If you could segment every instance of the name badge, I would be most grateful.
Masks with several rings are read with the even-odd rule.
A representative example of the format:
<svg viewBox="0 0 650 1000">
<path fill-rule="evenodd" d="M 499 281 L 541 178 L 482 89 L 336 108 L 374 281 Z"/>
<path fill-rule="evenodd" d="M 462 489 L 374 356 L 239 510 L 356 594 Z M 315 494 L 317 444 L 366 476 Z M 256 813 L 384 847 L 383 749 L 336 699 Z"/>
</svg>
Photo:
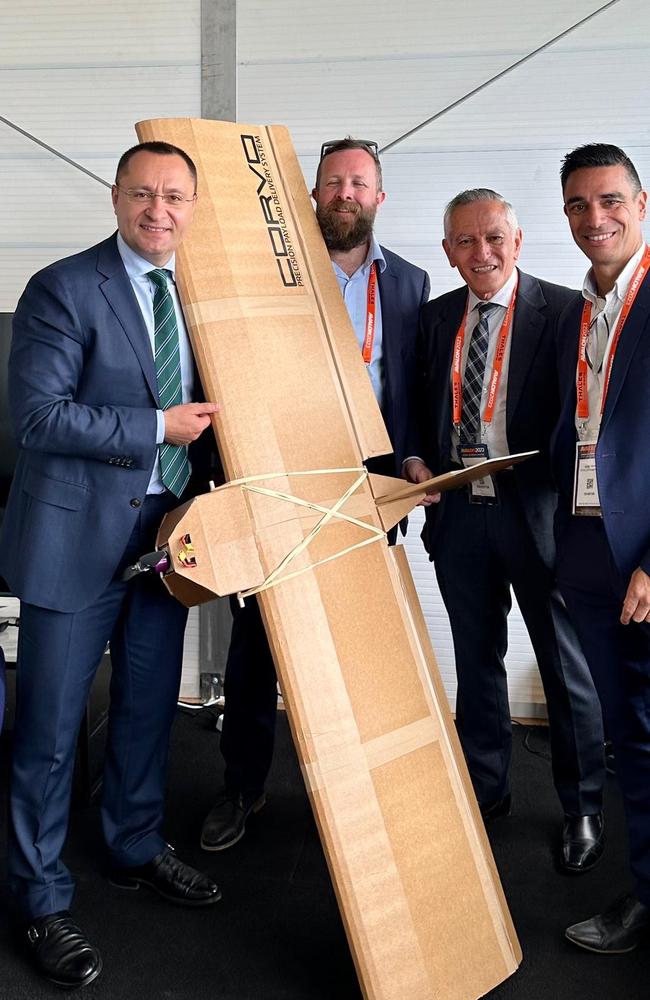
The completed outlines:
<svg viewBox="0 0 650 1000">
<path fill-rule="evenodd" d="M 573 508 L 573 514 L 579 516 L 602 516 L 598 490 L 596 466 L 596 441 L 577 441 L 574 483 Z"/>
<path fill-rule="evenodd" d="M 496 504 L 497 499 L 494 481 L 490 475 L 471 482 L 470 487 L 470 500 L 474 503 Z M 470 468 L 489 458 L 488 446 L 483 443 L 469 446 L 459 446 L 458 453 L 461 464 L 466 468 Z"/>
</svg>

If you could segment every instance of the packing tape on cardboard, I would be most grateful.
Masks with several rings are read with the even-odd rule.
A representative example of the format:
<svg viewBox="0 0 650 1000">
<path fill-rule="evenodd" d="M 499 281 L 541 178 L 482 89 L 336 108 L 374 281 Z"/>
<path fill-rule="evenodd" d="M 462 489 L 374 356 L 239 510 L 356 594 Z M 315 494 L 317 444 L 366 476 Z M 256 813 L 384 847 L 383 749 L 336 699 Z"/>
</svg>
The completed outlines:
<svg viewBox="0 0 650 1000">
<path fill-rule="evenodd" d="M 289 503 L 309 508 L 323 514 L 315 526 L 281 561 L 268 575 L 261 585 L 238 592 L 237 597 L 239 603 L 242 607 L 246 598 L 269 589 L 279 584 L 341 557 L 357 549 L 385 538 L 386 534 L 384 530 L 346 514 L 341 509 L 352 495 L 367 479 L 368 473 L 366 467 L 303 471 L 291 473 L 266 474 L 247 477 L 232 481 L 228 486 L 239 485 L 247 491 L 264 495 Z M 337 501 L 329 508 L 282 491 L 251 485 L 264 480 L 302 476 L 345 474 L 357 473 L 357 477 Z M 299 570 L 281 575 L 284 569 L 306 549 L 326 525 L 333 519 L 343 520 L 367 531 L 372 536 Z"/>
<path fill-rule="evenodd" d="M 331 753 L 323 756 L 316 762 L 302 764 L 303 776 L 310 790 L 314 791 L 330 786 L 340 780 L 347 780 L 347 774 L 350 767 L 356 767 L 363 763 L 364 769 L 372 770 L 439 740 L 440 730 L 434 718 L 429 716 L 361 744 L 339 747 Z"/>
<path fill-rule="evenodd" d="M 207 323 L 229 322 L 245 318 L 259 319 L 263 317 L 278 316 L 284 317 L 291 316 L 313 316 L 313 303 L 308 296 L 285 297 L 281 295 L 269 296 L 240 297 L 208 300 L 196 304 L 190 303 L 184 306 L 184 314 L 187 325 L 196 329 Z"/>
</svg>

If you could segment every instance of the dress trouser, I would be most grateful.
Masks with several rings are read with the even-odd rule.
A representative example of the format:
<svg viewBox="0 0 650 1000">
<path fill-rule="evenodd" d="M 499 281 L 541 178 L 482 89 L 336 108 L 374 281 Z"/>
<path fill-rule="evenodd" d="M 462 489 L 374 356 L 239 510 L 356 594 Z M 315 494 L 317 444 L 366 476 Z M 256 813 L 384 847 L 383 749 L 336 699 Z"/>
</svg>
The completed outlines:
<svg viewBox="0 0 650 1000">
<path fill-rule="evenodd" d="M 146 863 L 164 847 L 162 824 L 169 737 L 178 697 L 186 610 L 167 592 L 158 578 L 149 573 L 124 584 L 119 578 L 124 568 L 153 546 L 162 515 L 179 503 L 167 493 L 146 498 L 114 579 L 94 604 L 75 613 L 63 613 L 22 603 L 17 666 L 17 697 L 11 787 L 9 859 L 10 882 L 19 908 L 28 919 L 69 908 L 75 885 L 60 857 L 66 836 L 77 735 L 93 678 L 109 639 L 112 673 L 101 817 L 105 838 L 112 861 L 122 866 Z"/>
<path fill-rule="evenodd" d="M 262 793 L 272 761 L 277 707 L 277 685 L 275 668 L 256 598 L 246 600 L 242 609 L 235 598 L 230 598 L 233 621 L 231 639 L 226 666 L 224 684 L 225 705 L 220 746 L 225 765 L 224 781 L 227 788 L 248 798 L 256 798 Z"/>
<path fill-rule="evenodd" d="M 558 580 L 587 658 L 602 705 L 606 729 L 614 748 L 617 778 L 622 791 L 628 827 L 630 864 L 636 881 L 636 895 L 650 907 L 650 625 L 646 622 L 621 625 L 620 616 L 628 580 L 623 578 L 615 564 L 601 518 L 567 516 L 558 525 Z"/>
<path fill-rule="evenodd" d="M 533 538 L 518 495 L 514 475 L 506 472 L 498 476 L 499 505 L 470 504 L 468 492 L 460 489 L 447 494 L 434 537 L 432 553 L 440 589 L 449 616 L 453 636 L 458 684 L 456 712 L 458 731 L 479 803 L 486 805 L 502 799 L 510 790 L 512 731 L 504 658 L 507 650 L 507 620 L 513 588 L 535 652 L 547 702 L 554 783 L 565 813 L 572 815 L 596 814 L 601 808 L 604 777 L 602 716 L 594 686 L 560 593 L 554 585 L 553 574 L 542 559 Z"/>
</svg>

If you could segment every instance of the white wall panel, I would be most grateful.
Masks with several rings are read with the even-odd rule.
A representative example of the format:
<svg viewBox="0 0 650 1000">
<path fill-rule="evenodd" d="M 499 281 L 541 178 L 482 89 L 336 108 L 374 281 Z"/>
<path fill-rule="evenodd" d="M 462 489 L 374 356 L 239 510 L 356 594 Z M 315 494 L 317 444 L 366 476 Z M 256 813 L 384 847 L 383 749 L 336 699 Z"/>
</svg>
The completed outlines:
<svg viewBox="0 0 650 1000">
<path fill-rule="evenodd" d="M 563 215 L 558 175 L 562 154 L 584 141 L 609 141 L 625 147 L 650 185 L 650 115 L 647 104 L 647 68 L 650 52 L 650 14 L 645 0 L 623 0 L 382 156 L 387 196 L 376 225 L 382 242 L 429 271 L 435 296 L 459 284 L 441 249 L 443 206 L 464 187 L 489 186 L 499 190 L 514 203 L 525 231 L 521 266 L 547 279 L 579 288 L 587 265 L 572 241 Z M 239 120 L 257 123 L 278 122 L 289 125 L 309 188 L 313 183 L 321 141 L 349 133 L 388 144 L 597 9 L 595 0 L 505 1 L 495 7 L 475 0 L 416 0 L 398 5 L 375 0 L 333 0 L 325 7 L 317 0 L 294 4 L 286 1 L 238 0 Z M 447 689 L 453 702 L 455 684 L 451 636 L 432 567 L 420 546 L 417 513 L 405 543 Z M 513 711 L 522 716 L 543 712 L 543 692 L 521 616 L 515 606 L 510 617 L 508 666 Z"/>
<path fill-rule="evenodd" d="M 126 62 L 138 66 L 159 64 L 164 61 L 175 66 L 182 62 L 195 63 L 200 40 L 200 3 L 196 0 L 185 0 L 180 4 L 175 0 L 141 0 L 137 3 L 126 0 L 23 0 L 19 3 L 3 0 L 0 10 L 0 63 L 4 66 L 32 66 L 38 68 L 63 65 L 104 65 L 109 69 Z"/>
<path fill-rule="evenodd" d="M 133 123 L 144 118 L 200 115 L 200 0 L 188 0 L 181 6 L 168 0 L 131 2 L 99 0 L 89 4 L 75 0 L 53 3 L 42 0 L 28 0 L 20 4 L 0 4 L 0 114 L 108 181 L 112 181 L 119 154 L 137 141 Z M 0 242 L 0 311 L 12 311 L 30 275 L 50 261 L 85 248 L 108 235 L 115 228 L 109 190 L 0 122 L 0 190 L 13 193 L 4 205 Z"/>
</svg>

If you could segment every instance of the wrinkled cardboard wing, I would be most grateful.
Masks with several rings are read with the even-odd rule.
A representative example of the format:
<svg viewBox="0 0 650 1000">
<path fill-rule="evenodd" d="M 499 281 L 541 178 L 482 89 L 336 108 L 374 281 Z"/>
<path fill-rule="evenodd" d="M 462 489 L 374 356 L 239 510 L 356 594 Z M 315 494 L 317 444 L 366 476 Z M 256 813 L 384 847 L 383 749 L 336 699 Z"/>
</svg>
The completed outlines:
<svg viewBox="0 0 650 1000">
<path fill-rule="evenodd" d="M 173 558 L 196 563 L 165 578 L 173 593 L 192 604 L 204 594 L 203 564 L 224 577 L 224 586 L 250 590 L 272 583 L 258 598 L 277 669 L 293 736 L 364 995 L 369 1000 L 474 1000 L 516 971 L 520 953 L 403 553 L 387 546 L 362 458 L 388 451 L 390 447 L 286 129 L 185 119 L 140 123 L 138 137 L 172 142 L 188 151 L 199 168 L 199 198 L 192 230 L 178 254 L 180 294 L 206 397 L 223 406 L 213 423 L 227 477 L 241 483 L 216 491 L 175 512 L 162 530 L 180 547 Z M 190 531 L 190 508 L 202 511 Z"/>
<path fill-rule="evenodd" d="M 469 467 L 455 470 L 439 475 L 418 484 L 407 484 L 402 480 L 374 474 L 369 475 L 370 486 L 377 506 L 380 519 L 385 532 L 398 523 L 426 496 L 460 488 L 474 481 L 510 468 L 519 463 L 537 454 L 537 450 L 480 461 Z"/>
</svg>

